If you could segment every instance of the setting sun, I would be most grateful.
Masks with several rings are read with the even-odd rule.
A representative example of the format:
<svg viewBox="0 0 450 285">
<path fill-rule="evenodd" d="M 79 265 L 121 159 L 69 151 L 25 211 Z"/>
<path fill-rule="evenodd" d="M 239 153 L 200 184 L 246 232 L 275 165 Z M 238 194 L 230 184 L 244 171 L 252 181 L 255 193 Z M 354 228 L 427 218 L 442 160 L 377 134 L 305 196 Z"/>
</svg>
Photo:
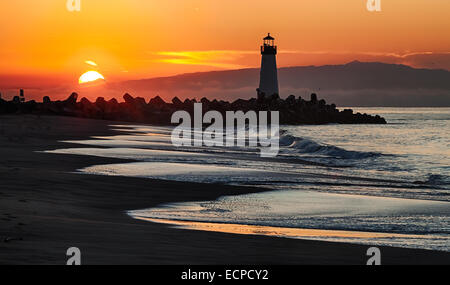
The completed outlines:
<svg viewBox="0 0 450 285">
<path fill-rule="evenodd" d="M 104 80 L 105 79 L 103 75 L 96 71 L 89 71 L 80 76 L 79 80 L 79 84 L 82 84 L 96 81 L 100 79 Z"/>
</svg>

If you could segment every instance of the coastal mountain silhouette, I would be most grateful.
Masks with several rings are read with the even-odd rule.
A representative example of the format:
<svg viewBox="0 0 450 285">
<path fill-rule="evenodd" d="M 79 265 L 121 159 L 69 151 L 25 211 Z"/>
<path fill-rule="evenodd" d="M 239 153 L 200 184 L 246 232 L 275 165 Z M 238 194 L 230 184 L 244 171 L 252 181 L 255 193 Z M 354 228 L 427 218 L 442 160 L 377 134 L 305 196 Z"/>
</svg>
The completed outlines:
<svg viewBox="0 0 450 285">
<path fill-rule="evenodd" d="M 305 66 L 279 68 L 280 80 L 284 88 L 292 87 L 297 88 L 345 89 L 388 89 L 392 88 L 409 89 L 423 88 L 428 89 L 443 89 L 450 90 L 450 72 L 445 70 L 417 69 L 404 65 L 373 62 L 367 63 L 354 61 L 347 64 L 341 65 Z M 122 86 L 126 86 L 142 88 L 183 89 L 216 88 L 233 89 L 251 86 L 257 86 L 259 72 L 259 68 L 233 70 L 191 73 L 167 77 L 162 77 L 147 79 L 127 81 L 122 83 Z"/>
<path fill-rule="evenodd" d="M 419 69 L 404 65 L 354 61 L 343 65 L 303 66 L 279 68 L 280 93 L 283 98 L 291 94 L 306 96 L 311 92 L 317 92 L 328 101 L 335 102 L 340 105 L 381 106 L 450 106 L 450 71 L 438 69 Z M 180 74 L 176 76 L 127 81 L 110 85 L 109 88 L 128 90 L 137 94 L 144 92 L 153 94 L 158 93 L 164 98 L 179 97 L 201 97 L 229 99 L 246 98 L 256 95 L 255 89 L 258 85 L 259 68 Z"/>
<path fill-rule="evenodd" d="M 306 98 L 312 93 L 316 93 L 327 101 L 342 106 L 391 106 L 395 107 L 412 106 L 450 107 L 450 71 L 441 69 L 419 69 L 404 65 L 354 61 L 343 65 L 301 66 L 279 68 L 278 74 L 280 86 L 280 95 L 283 99 L 292 94 Z M 134 96 L 150 99 L 158 95 L 169 103 L 175 96 L 181 99 L 206 97 L 211 100 L 215 99 L 233 101 L 240 98 L 245 99 L 256 97 L 256 89 L 259 84 L 259 68 L 243 69 L 182 74 L 174 76 L 125 81 L 121 82 L 110 82 L 98 87 L 78 89 L 68 85 L 58 85 L 53 81 L 43 78 L 26 78 L 18 80 L 0 75 L 0 91 L 5 98 L 11 98 L 17 95 L 18 89 L 25 89 L 26 98 L 41 101 L 44 96 L 48 96 L 53 100 L 63 100 L 73 91 L 93 100 L 100 96 L 107 99 L 116 98 L 120 101 L 125 93 L 129 93 Z"/>
</svg>

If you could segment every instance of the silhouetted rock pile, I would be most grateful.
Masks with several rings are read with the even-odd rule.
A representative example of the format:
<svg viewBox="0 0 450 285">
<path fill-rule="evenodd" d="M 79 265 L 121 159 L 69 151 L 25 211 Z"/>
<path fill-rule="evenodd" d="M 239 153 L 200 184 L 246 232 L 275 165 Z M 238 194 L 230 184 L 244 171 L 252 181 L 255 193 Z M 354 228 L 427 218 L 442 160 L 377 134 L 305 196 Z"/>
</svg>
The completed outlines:
<svg viewBox="0 0 450 285">
<path fill-rule="evenodd" d="M 0 98 L 0 114 L 14 113 L 73 116 L 87 118 L 147 123 L 165 125 L 170 125 L 171 117 L 175 111 L 184 110 L 192 114 L 194 105 L 198 101 L 187 99 L 183 102 L 177 97 L 173 98 L 172 102 L 168 103 L 158 96 L 152 99 L 147 103 L 144 98 L 135 98 L 128 94 L 123 95 L 124 102 L 120 103 L 115 99 L 107 101 L 101 96 L 94 103 L 85 98 L 78 101 L 78 94 L 72 93 L 65 101 L 52 101 L 48 96 L 44 97 L 42 104 L 34 101 L 21 102 L 20 100 L 6 101 Z M 317 94 L 311 94 L 311 100 L 308 101 L 293 95 L 284 100 L 276 96 L 269 98 L 254 98 L 247 100 L 239 99 L 231 103 L 224 101 L 215 100 L 211 101 L 206 98 L 201 99 L 203 111 L 216 110 L 223 114 L 227 111 L 236 111 L 241 110 L 245 112 L 250 110 L 259 111 L 279 111 L 281 124 L 297 125 L 302 124 L 325 124 L 330 123 L 353 124 L 386 124 L 385 119 L 379 116 L 373 116 L 365 114 L 355 113 L 350 109 L 339 111 L 334 104 L 327 105 L 324 99 L 318 101 Z"/>
</svg>

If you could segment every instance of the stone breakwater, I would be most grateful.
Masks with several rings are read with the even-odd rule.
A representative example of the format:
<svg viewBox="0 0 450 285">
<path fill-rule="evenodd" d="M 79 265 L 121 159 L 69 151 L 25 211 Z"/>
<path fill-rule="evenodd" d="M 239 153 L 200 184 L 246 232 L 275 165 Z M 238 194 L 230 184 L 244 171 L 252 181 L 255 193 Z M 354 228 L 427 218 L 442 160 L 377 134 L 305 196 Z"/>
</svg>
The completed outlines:
<svg viewBox="0 0 450 285">
<path fill-rule="evenodd" d="M 269 98 L 253 98 L 248 100 L 240 99 L 233 102 L 220 101 L 216 100 L 211 101 L 204 97 L 198 102 L 194 99 L 187 99 L 183 101 L 176 97 L 169 103 L 157 96 L 148 101 L 140 97 L 135 98 L 128 94 L 123 95 L 124 102 L 118 102 L 115 98 L 107 101 L 102 97 L 98 97 L 96 101 L 92 102 L 85 98 L 78 100 L 78 93 L 72 93 L 65 101 L 53 101 L 47 96 L 43 98 L 43 102 L 29 101 L 24 101 L 17 97 L 10 101 L 0 100 L 0 114 L 10 114 L 14 113 L 25 114 L 72 116 L 85 118 L 135 122 L 164 125 L 170 125 L 171 117 L 174 112 L 183 110 L 192 114 L 194 109 L 194 103 L 202 103 L 203 111 L 215 110 L 223 114 L 228 111 L 279 111 L 280 124 L 290 125 L 339 123 L 344 124 L 386 124 L 385 119 L 377 115 L 373 116 L 365 114 L 355 113 L 350 109 L 338 110 L 335 104 L 327 104 L 323 99 L 319 101 L 316 94 L 311 94 L 311 98 L 307 100 L 292 95 L 283 100 L 276 96 Z"/>
</svg>

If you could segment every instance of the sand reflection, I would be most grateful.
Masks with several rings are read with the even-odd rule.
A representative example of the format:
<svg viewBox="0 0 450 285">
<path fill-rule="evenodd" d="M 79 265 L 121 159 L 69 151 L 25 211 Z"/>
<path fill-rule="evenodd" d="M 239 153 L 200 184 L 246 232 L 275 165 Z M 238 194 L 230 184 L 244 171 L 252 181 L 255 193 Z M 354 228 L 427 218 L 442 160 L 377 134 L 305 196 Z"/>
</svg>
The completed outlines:
<svg viewBox="0 0 450 285">
<path fill-rule="evenodd" d="M 151 222 L 171 225 L 181 229 L 185 229 L 217 232 L 248 235 L 260 235 L 293 238 L 303 239 L 310 238 L 353 238 L 358 239 L 365 238 L 416 238 L 414 239 L 426 238 L 422 235 L 400 234 L 391 233 L 369 232 L 331 230 L 309 229 L 263 226 L 247 225 L 224 223 L 214 223 L 160 219 L 148 218 L 135 216 L 134 218 Z"/>
</svg>

